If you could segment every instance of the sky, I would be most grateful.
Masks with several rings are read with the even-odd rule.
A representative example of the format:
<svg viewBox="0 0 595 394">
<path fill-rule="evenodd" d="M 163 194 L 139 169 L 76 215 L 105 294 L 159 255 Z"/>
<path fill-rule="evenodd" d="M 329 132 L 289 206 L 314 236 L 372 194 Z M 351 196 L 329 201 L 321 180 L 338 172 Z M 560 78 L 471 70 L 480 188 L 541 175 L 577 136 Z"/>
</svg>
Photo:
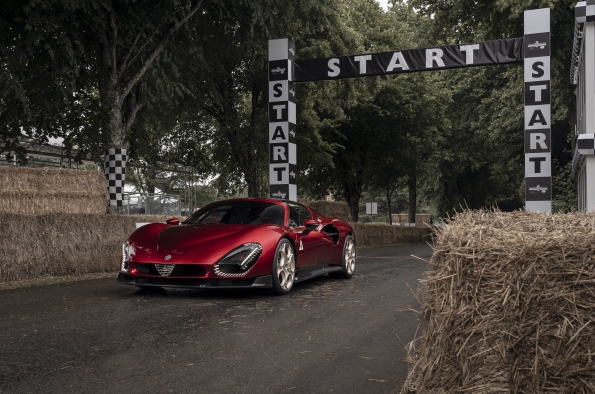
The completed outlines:
<svg viewBox="0 0 595 394">
<path fill-rule="evenodd" d="M 388 7 L 388 0 L 376 0 L 383 8 L 386 11 Z"/>
</svg>

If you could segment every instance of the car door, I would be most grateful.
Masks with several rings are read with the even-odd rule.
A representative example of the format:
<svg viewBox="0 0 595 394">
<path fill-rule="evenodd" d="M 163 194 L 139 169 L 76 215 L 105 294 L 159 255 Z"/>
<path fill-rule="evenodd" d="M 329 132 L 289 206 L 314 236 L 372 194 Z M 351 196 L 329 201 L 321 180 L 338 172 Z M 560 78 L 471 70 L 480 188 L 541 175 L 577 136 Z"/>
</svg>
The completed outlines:
<svg viewBox="0 0 595 394">
<path fill-rule="evenodd" d="M 320 232 L 320 226 L 310 231 L 303 225 L 304 221 L 312 218 L 309 211 L 303 206 L 297 203 L 288 203 L 290 211 L 289 227 L 291 228 L 296 247 L 297 262 L 298 268 L 303 268 L 325 262 L 326 254 L 332 243 L 329 237 L 325 234 Z"/>
</svg>

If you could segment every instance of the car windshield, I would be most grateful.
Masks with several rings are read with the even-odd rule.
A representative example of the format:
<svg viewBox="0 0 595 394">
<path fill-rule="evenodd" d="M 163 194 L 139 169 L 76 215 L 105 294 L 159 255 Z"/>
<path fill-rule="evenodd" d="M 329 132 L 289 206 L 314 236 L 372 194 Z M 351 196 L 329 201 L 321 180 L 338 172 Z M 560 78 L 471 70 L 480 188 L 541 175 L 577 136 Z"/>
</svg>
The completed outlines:
<svg viewBox="0 0 595 394">
<path fill-rule="evenodd" d="M 250 224 L 254 225 L 269 224 L 274 224 L 282 226 L 284 222 L 284 208 L 279 205 L 265 202 L 247 201 L 224 201 L 211 204 L 199 210 L 182 223 L 185 224 L 196 224 L 200 223 L 205 224 Z"/>
</svg>

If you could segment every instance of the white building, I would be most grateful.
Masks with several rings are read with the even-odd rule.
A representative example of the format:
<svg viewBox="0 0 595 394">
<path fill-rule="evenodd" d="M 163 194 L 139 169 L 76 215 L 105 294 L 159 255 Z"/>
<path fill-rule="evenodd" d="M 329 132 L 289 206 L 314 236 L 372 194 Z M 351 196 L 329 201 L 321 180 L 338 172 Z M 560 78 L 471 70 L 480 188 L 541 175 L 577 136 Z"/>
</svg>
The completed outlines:
<svg viewBox="0 0 595 394">
<path fill-rule="evenodd" d="M 590 212 L 595 211 L 595 5 L 593 1 L 584 1 L 577 3 L 575 9 L 575 18 L 576 16 L 571 73 L 571 83 L 576 85 L 577 118 L 576 129 L 576 146 L 573 161 L 573 174 L 578 178 L 578 210 Z"/>
</svg>

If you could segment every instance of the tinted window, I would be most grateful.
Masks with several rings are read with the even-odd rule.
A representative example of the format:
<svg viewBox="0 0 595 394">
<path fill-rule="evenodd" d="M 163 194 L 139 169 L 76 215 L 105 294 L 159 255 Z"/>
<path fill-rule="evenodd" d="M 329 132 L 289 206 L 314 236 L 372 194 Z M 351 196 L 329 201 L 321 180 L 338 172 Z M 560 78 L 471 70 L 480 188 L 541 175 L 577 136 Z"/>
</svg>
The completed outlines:
<svg viewBox="0 0 595 394">
<path fill-rule="evenodd" d="M 227 213 L 232 207 L 228 205 L 224 206 L 220 206 L 208 211 L 204 215 L 200 217 L 200 223 L 221 223 L 223 219 Z"/>
<path fill-rule="evenodd" d="M 276 224 L 282 226 L 284 221 L 284 210 L 282 206 L 265 202 L 243 201 L 232 202 L 226 201 L 227 202 L 215 203 L 207 206 L 196 212 L 183 223 L 188 224 L 204 223 L 205 224 L 217 223 L 230 224 L 251 224 L 255 225 L 266 224 Z"/>
<path fill-rule="evenodd" d="M 299 204 L 295 203 L 288 203 L 290 210 L 290 215 L 289 226 L 292 227 L 299 226 L 303 226 L 304 221 L 311 218 L 309 211 L 303 206 Z"/>
</svg>

